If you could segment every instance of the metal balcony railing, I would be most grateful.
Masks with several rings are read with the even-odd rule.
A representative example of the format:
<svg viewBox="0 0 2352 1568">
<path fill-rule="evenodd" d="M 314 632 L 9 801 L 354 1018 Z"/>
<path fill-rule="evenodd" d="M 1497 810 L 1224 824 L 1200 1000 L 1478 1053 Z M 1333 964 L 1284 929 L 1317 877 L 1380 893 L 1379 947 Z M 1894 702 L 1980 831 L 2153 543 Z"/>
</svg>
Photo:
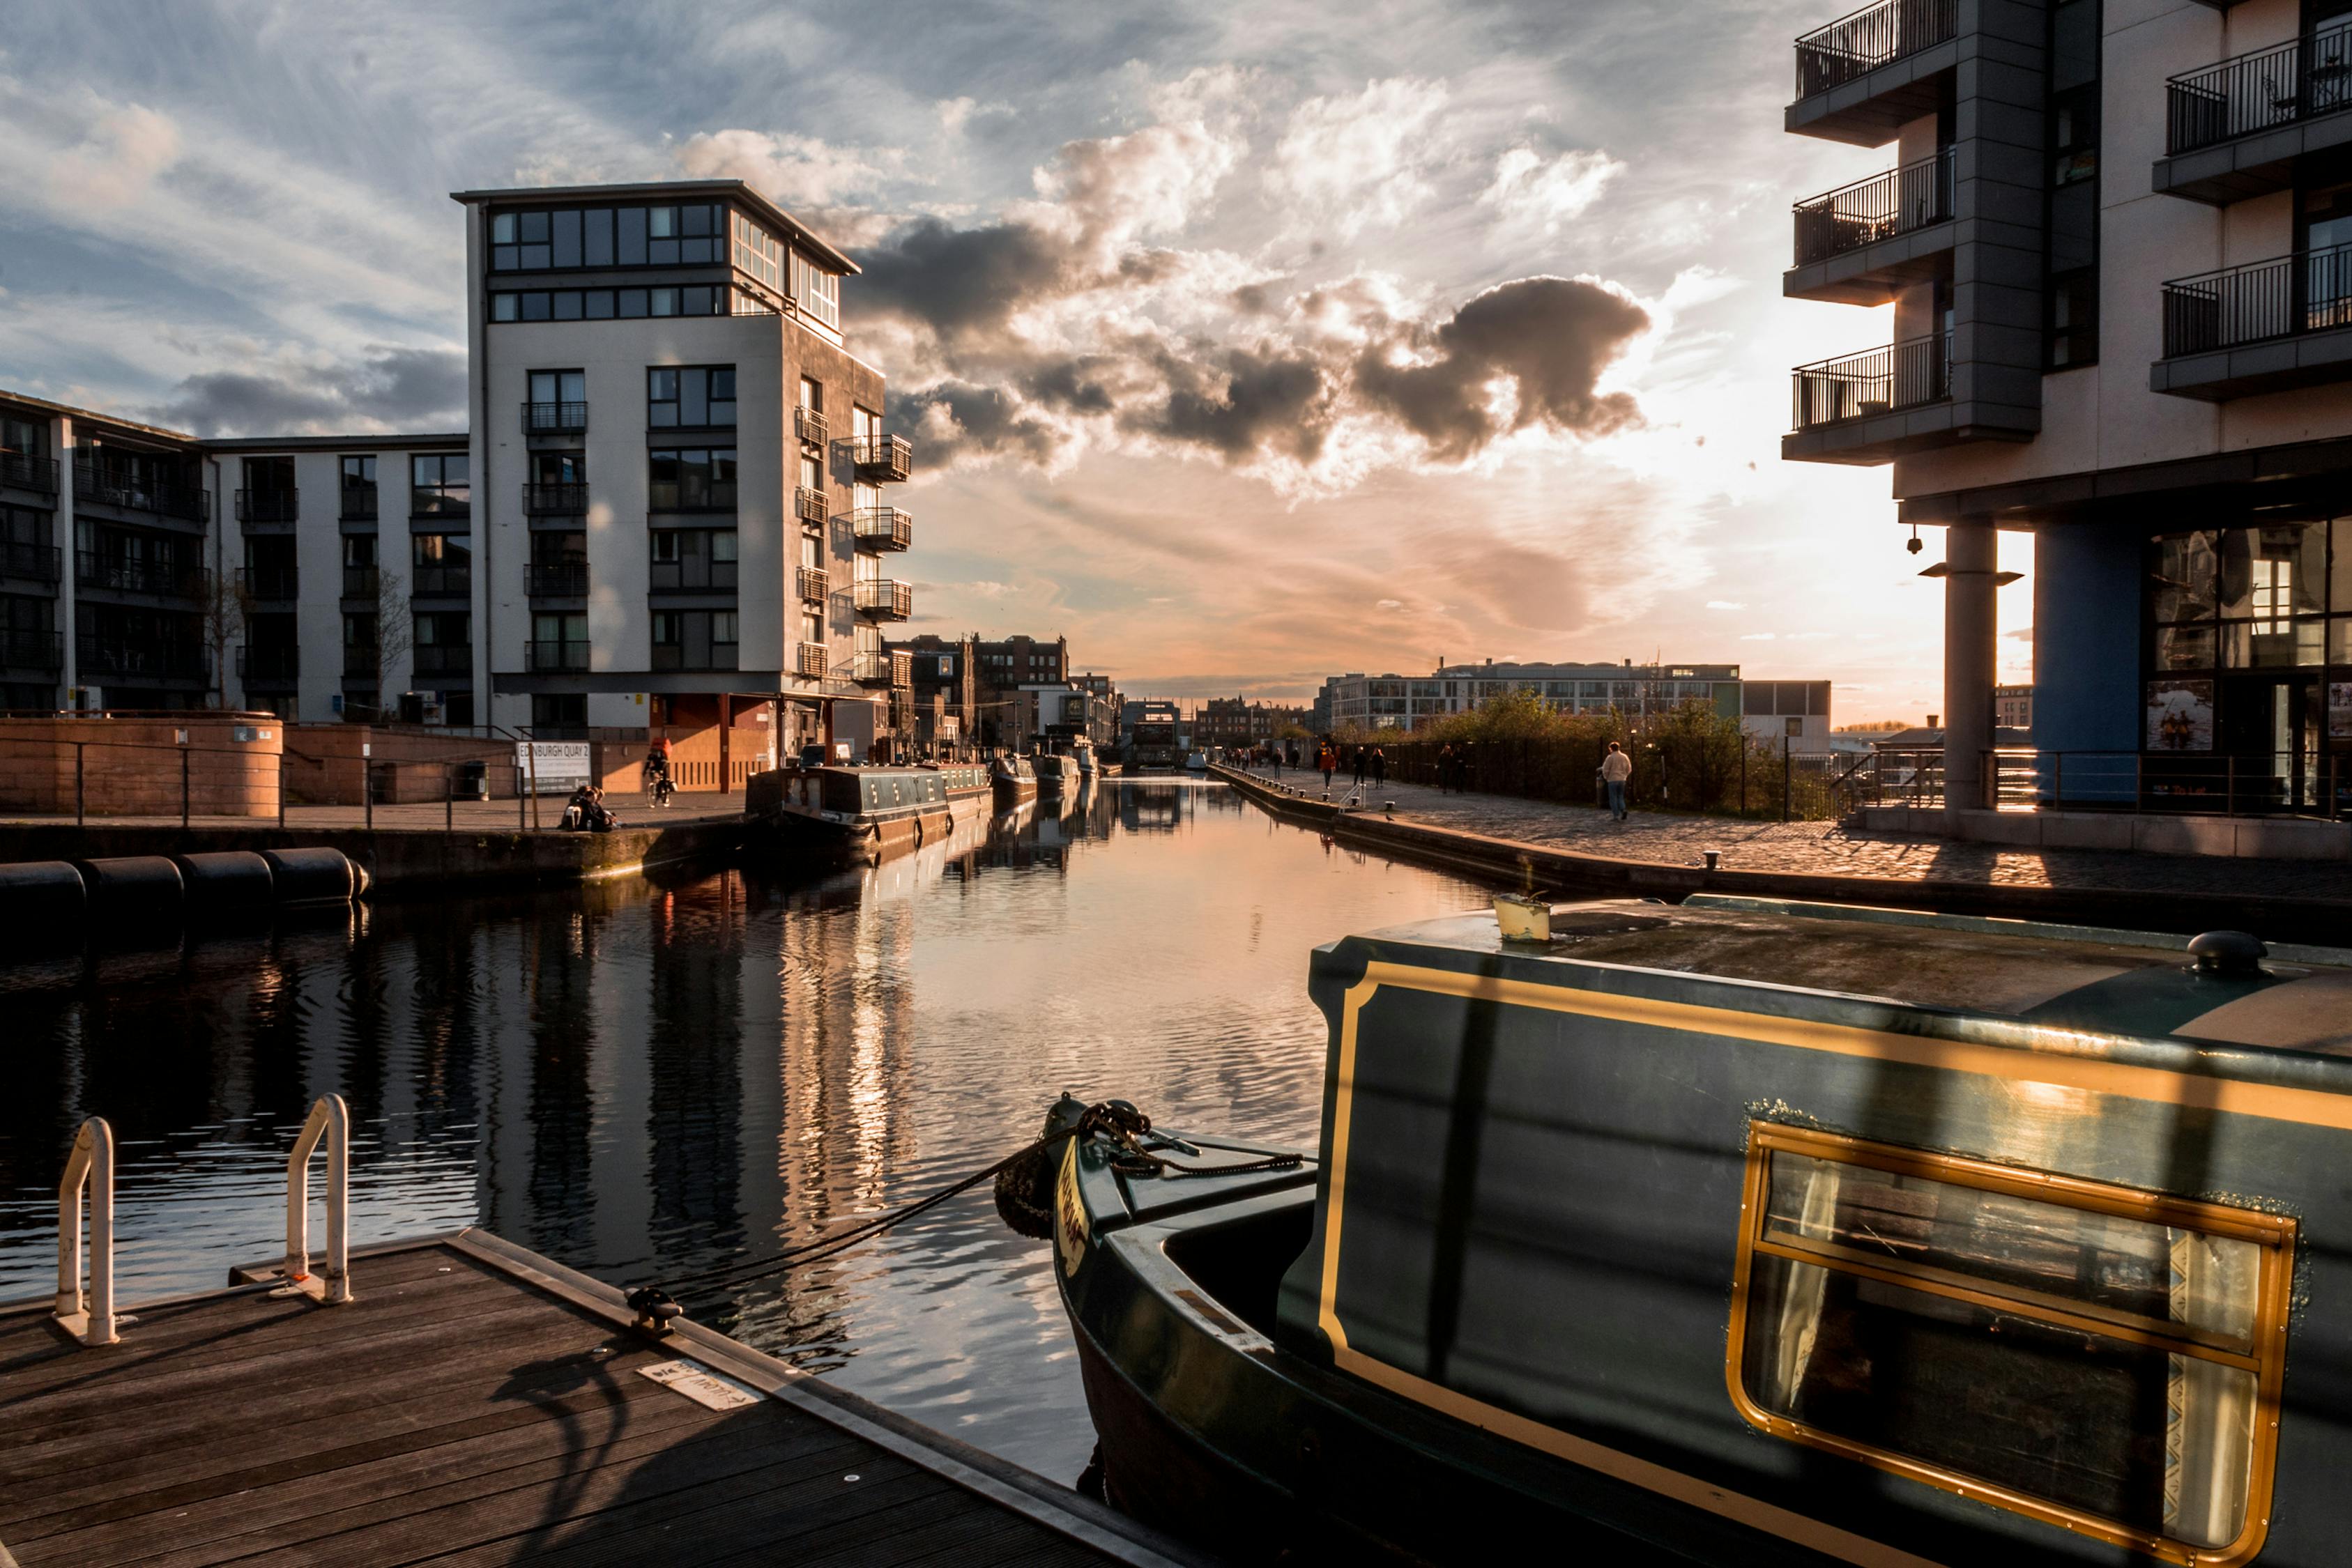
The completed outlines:
<svg viewBox="0 0 2352 1568">
<path fill-rule="evenodd" d="M 2352 243 L 2275 258 L 2165 282 L 2163 288 L 2164 355 L 2168 358 L 2352 327 Z"/>
<path fill-rule="evenodd" d="M 574 673 L 586 671 L 589 666 L 589 643 L 584 641 L 530 641 L 525 643 L 526 670 L 534 673 Z"/>
<path fill-rule="evenodd" d="M 829 426 L 825 415 L 820 411 L 804 407 L 795 409 L 795 426 L 798 438 L 804 444 L 824 446 L 829 440 Z"/>
<path fill-rule="evenodd" d="M 61 568 L 61 551 L 57 547 L 9 541 L 0 544 L 0 576 L 31 580 L 53 582 L 58 580 Z"/>
<path fill-rule="evenodd" d="M 800 599 L 804 601 L 821 603 L 829 597 L 829 573 L 822 569 L 803 567 L 797 569 L 797 589 Z"/>
<path fill-rule="evenodd" d="M 909 477 L 911 470 L 911 445 L 903 438 L 893 434 L 880 434 L 855 441 L 854 462 L 861 476 L 882 482 L 903 481 Z"/>
<path fill-rule="evenodd" d="M 142 510 L 193 521 L 208 522 L 211 515 L 211 496 L 202 488 L 164 482 L 152 482 L 135 474 L 76 462 L 74 469 L 76 498 L 131 510 Z"/>
<path fill-rule="evenodd" d="M 689 479 L 671 481 L 655 481 L 648 484 L 648 509 L 664 512 L 734 511 L 737 505 L 737 484 L 733 481 Z"/>
<path fill-rule="evenodd" d="M 260 601 L 291 601 L 299 598 L 299 569 L 290 567 L 238 569 L 236 579 L 239 589 L 248 598 Z"/>
<path fill-rule="evenodd" d="M 299 517 L 299 491 L 292 488 L 269 488 L 266 489 L 241 489 L 236 492 L 235 502 L 236 518 L 241 522 L 296 522 Z"/>
<path fill-rule="evenodd" d="M 379 676 L 381 665 L 380 651 L 373 647 L 345 644 L 342 655 L 341 676 L 345 681 L 361 680 L 373 682 Z"/>
<path fill-rule="evenodd" d="M 411 587 L 412 597 L 470 597 L 470 566 L 423 566 L 415 569 Z"/>
<path fill-rule="evenodd" d="M 299 648 L 294 646 L 254 646 L 247 643 L 236 651 L 235 668 L 238 679 L 246 681 L 281 681 L 296 679 L 299 674 Z"/>
<path fill-rule="evenodd" d="M 825 673 L 827 666 L 827 656 L 825 645 L 819 643 L 802 643 L 795 645 L 793 669 L 795 675 L 810 678 L 821 678 Z"/>
<path fill-rule="evenodd" d="M 473 651 L 470 643 L 420 643 L 411 649 L 412 670 L 417 676 L 471 674 L 473 668 Z"/>
<path fill-rule="evenodd" d="M 528 563 L 526 567 L 526 591 L 529 597 L 555 597 L 583 598 L 588 591 L 588 564 L 584 561 L 562 561 L 551 563 Z"/>
<path fill-rule="evenodd" d="M 470 518 L 470 486 L 412 486 L 411 517 L 451 519 Z"/>
<path fill-rule="evenodd" d="M 58 489 L 58 465 L 57 459 L 38 457 L 14 452 L 0 452 L 0 486 L 55 495 Z"/>
<path fill-rule="evenodd" d="M 78 585 L 111 591 L 191 600 L 204 599 L 210 589 L 210 571 L 170 562 L 111 557 L 94 550 L 76 551 L 76 580 Z"/>
<path fill-rule="evenodd" d="M 373 485 L 363 486 L 344 486 L 341 491 L 340 520 L 364 521 L 376 520 L 378 517 L 378 488 Z"/>
<path fill-rule="evenodd" d="M 77 663 L 82 675 L 197 679 L 207 678 L 210 671 L 209 651 L 199 643 L 146 639 L 124 639 L 87 635 L 77 638 Z"/>
<path fill-rule="evenodd" d="M 823 491 L 803 486 L 795 486 L 793 506 L 794 515 L 804 524 L 822 527 L 827 520 L 830 509 Z"/>
<path fill-rule="evenodd" d="M 698 651 L 675 643 L 656 643 L 651 645 L 651 668 L 657 672 L 732 671 L 738 668 L 739 643 L 713 642 Z"/>
<path fill-rule="evenodd" d="M 588 508 L 589 486 L 584 481 L 572 483 L 525 484 L 522 487 L 522 509 L 526 514 L 540 515 L 584 513 Z"/>
<path fill-rule="evenodd" d="M 852 678 L 856 685 L 872 687 L 888 687 L 894 684 L 895 660 L 890 653 L 861 653 L 853 655 Z"/>
<path fill-rule="evenodd" d="M 584 433 L 588 427 L 588 404 L 584 402 L 526 402 L 521 404 L 521 430 L 527 435 L 570 434 Z"/>
<path fill-rule="evenodd" d="M 1829 89 L 1910 54 L 1951 40 L 1957 34 L 1957 0 L 1884 0 L 1805 35 L 1796 41 L 1796 96 L 1801 99 Z"/>
<path fill-rule="evenodd" d="M 2352 108 L 2352 27 L 2338 26 L 2168 78 L 2167 153 L 2177 154 Z"/>
<path fill-rule="evenodd" d="M 904 550 L 911 546 L 911 516 L 905 511 L 890 507 L 862 508 L 855 514 L 855 538 L 857 545 L 870 549 Z"/>
<path fill-rule="evenodd" d="M 1794 210 L 1794 265 L 1806 266 L 1952 218 L 1954 150 L 1948 148 L 1940 153 L 1795 204 Z"/>
<path fill-rule="evenodd" d="M 381 580 L 379 569 L 374 567 L 344 567 L 341 572 L 341 596 L 346 599 L 377 600 L 380 592 Z"/>
<path fill-rule="evenodd" d="M 904 621 L 911 615 L 911 585 L 890 580 L 864 580 L 854 583 L 854 604 L 857 612 L 879 619 Z"/>
<path fill-rule="evenodd" d="M 1950 350 L 1948 335 L 1938 333 L 1883 348 L 1796 368 L 1792 373 L 1792 430 L 1801 431 L 1846 420 L 1871 416 L 1940 402 L 1950 395 Z"/>
<path fill-rule="evenodd" d="M 54 671 L 62 667 L 62 634 L 57 631 L 14 627 L 0 627 L 0 666 Z"/>
<path fill-rule="evenodd" d="M 652 562 L 649 568 L 648 589 L 653 591 L 731 591 L 738 587 L 738 563 L 731 560 L 714 560 L 706 556 L 696 556 L 675 560 Z"/>
</svg>

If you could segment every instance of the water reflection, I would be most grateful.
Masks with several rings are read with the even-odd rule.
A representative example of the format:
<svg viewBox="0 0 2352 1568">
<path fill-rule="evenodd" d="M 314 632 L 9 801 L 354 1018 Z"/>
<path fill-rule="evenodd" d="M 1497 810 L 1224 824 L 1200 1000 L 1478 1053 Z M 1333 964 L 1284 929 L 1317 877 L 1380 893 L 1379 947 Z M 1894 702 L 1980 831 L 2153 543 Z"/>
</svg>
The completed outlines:
<svg viewBox="0 0 2352 1568">
<path fill-rule="evenodd" d="M 975 821 L 907 856 L 811 879 L 778 866 L 507 900 L 371 909 L 153 952 L 103 954 L 0 969 L 0 1023 L 13 1092 L 0 1102 L 0 1300 L 46 1292 L 54 1270 L 54 1181 L 78 1119 L 105 1113 L 120 1139 L 119 1267 L 128 1300 L 217 1283 L 230 1264 L 268 1257 L 282 1230 L 284 1153 L 312 1096 L 340 1090 L 354 1113 L 354 1235 L 362 1241 L 478 1223 L 617 1284 L 657 1278 L 685 1296 L 698 1278 L 947 1183 L 1021 1142 L 1055 1092 L 1132 1097 L 1162 1121 L 1310 1142 L 1319 1111 L 1322 1023 L 1303 995 L 1308 949 L 1342 933 L 1472 906 L 1484 895 L 1452 876 L 1338 853 L 1212 784 L 1113 779 L 1054 808 Z M 1055 1475 L 1074 1475 L 1092 1443 L 1045 1250 L 1002 1229 L 982 1191 L 839 1260 L 745 1287 L 700 1314 L 900 1409 Z"/>
</svg>

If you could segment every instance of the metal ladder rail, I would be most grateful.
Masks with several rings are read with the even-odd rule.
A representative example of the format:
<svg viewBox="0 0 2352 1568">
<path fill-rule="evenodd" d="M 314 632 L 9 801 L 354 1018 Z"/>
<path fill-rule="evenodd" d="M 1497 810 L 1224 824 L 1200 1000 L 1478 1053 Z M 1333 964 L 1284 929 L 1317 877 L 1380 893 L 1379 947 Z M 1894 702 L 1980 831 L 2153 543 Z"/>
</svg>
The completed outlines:
<svg viewBox="0 0 2352 1568">
<path fill-rule="evenodd" d="M 349 1117 L 342 1097 L 329 1092 L 316 1100 L 289 1157 L 284 1289 L 312 1295 L 326 1304 L 345 1304 L 354 1300 L 349 1279 Z M 309 1165 L 322 1138 L 328 1145 L 326 1255 L 318 1278 L 310 1274 L 308 1247 Z"/>
<path fill-rule="evenodd" d="M 113 1191 L 114 1140 L 106 1120 L 93 1116 L 83 1120 L 71 1148 L 58 1186 L 58 1265 L 55 1315 L 60 1325 L 88 1347 L 119 1343 L 118 1322 L 113 1302 Z M 81 1282 L 83 1196 L 89 1189 L 89 1288 L 85 1297 Z"/>
</svg>

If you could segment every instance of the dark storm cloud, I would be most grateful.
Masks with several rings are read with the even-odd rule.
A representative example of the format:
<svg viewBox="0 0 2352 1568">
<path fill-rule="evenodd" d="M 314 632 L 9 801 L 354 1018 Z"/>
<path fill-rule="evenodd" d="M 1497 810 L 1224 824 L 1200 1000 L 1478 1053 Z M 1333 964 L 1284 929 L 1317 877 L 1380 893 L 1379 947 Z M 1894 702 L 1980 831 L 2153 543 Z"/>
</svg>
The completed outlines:
<svg viewBox="0 0 2352 1568">
<path fill-rule="evenodd" d="M 1625 394 L 1596 395 L 1595 384 L 1601 371 L 1651 321 L 1640 306 L 1593 281 L 1535 277 L 1501 285 L 1465 304 L 1449 320 L 1413 337 L 1438 356 L 1429 363 L 1394 365 L 1378 348 L 1360 356 L 1354 369 L 1356 386 L 1370 402 L 1385 410 L 1426 441 L 1433 455 L 1453 461 L 1466 457 L 1505 431 L 1487 404 L 1486 389 L 1499 377 L 1508 377 L 1517 388 L 1517 404 L 1509 429 L 1541 423 L 1579 434 L 1601 434 L 1636 418 L 1634 402 Z"/>
<path fill-rule="evenodd" d="M 893 419 L 923 431 L 925 464 L 949 467 L 966 455 L 1009 455 L 1040 466 L 1048 465 L 1058 453 L 1064 438 L 1055 424 L 1028 413 L 1016 396 L 996 388 L 948 381 L 919 391 L 889 396 L 887 409 Z M 930 413 L 940 410 L 951 423 L 944 424 Z"/>
<path fill-rule="evenodd" d="M 1068 412 L 1081 413 L 1108 413 L 1116 408 L 1114 395 L 1095 376 L 1111 368 L 1108 361 L 1096 355 L 1053 361 L 1032 370 L 1021 378 L 1020 386 L 1024 394 L 1034 401 Z"/>
<path fill-rule="evenodd" d="M 1169 387 L 1163 401 L 1128 414 L 1129 426 L 1206 449 L 1231 459 L 1244 460 L 1269 450 L 1307 465 L 1319 455 L 1331 421 L 1330 397 L 1322 369 L 1306 353 L 1229 348 L 1206 365 L 1163 355 L 1160 367 Z"/>
<path fill-rule="evenodd" d="M 467 425 L 467 361 L 463 351 L 415 349 L 377 350 L 362 363 L 330 370 L 285 372 L 223 371 L 187 377 L 152 414 L 160 422 L 206 436 L 324 434 L 378 427 L 420 432 L 462 431 Z"/>
<path fill-rule="evenodd" d="M 853 318 L 866 312 L 893 315 L 926 325 L 947 341 L 1002 328 L 1012 314 L 1030 300 L 1065 293 L 1072 257 L 1069 243 L 1026 224 L 1012 223 L 960 230 L 936 219 L 925 219 L 899 232 L 883 246 L 860 254 L 861 273 L 849 295 Z"/>
</svg>

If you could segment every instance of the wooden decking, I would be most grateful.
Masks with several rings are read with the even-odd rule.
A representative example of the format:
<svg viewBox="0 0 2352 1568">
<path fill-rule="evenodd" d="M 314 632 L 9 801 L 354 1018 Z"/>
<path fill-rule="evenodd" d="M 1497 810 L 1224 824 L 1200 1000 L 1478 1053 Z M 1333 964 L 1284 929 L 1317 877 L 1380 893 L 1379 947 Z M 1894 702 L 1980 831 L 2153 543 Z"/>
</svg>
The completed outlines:
<svg viewBox="0 0 2352 1568">
<path fill-rule="evenodd" d="M 614 1291 L 478 1232 L 355 1255 L 352 1303 L 336 1308 L 272 1294 L 267 1283 L 140 1309 L 115 1347 L 82 1349 L 37 1308 L 0 1313 L 0 1564 L 69 1565 L 332 1563 L 341 1568 L 421 1563 L 675 1564 L 1178 1563 L 1188 1560 L 1130 1522 L 1027 1474 L 691 1325 L 659 1344 L 632 1331 Z M 715 1408 L 643 1372 L 681 1359 L 719 1376 L 702 1391 L 732 1408 Z"/>
</svg>

